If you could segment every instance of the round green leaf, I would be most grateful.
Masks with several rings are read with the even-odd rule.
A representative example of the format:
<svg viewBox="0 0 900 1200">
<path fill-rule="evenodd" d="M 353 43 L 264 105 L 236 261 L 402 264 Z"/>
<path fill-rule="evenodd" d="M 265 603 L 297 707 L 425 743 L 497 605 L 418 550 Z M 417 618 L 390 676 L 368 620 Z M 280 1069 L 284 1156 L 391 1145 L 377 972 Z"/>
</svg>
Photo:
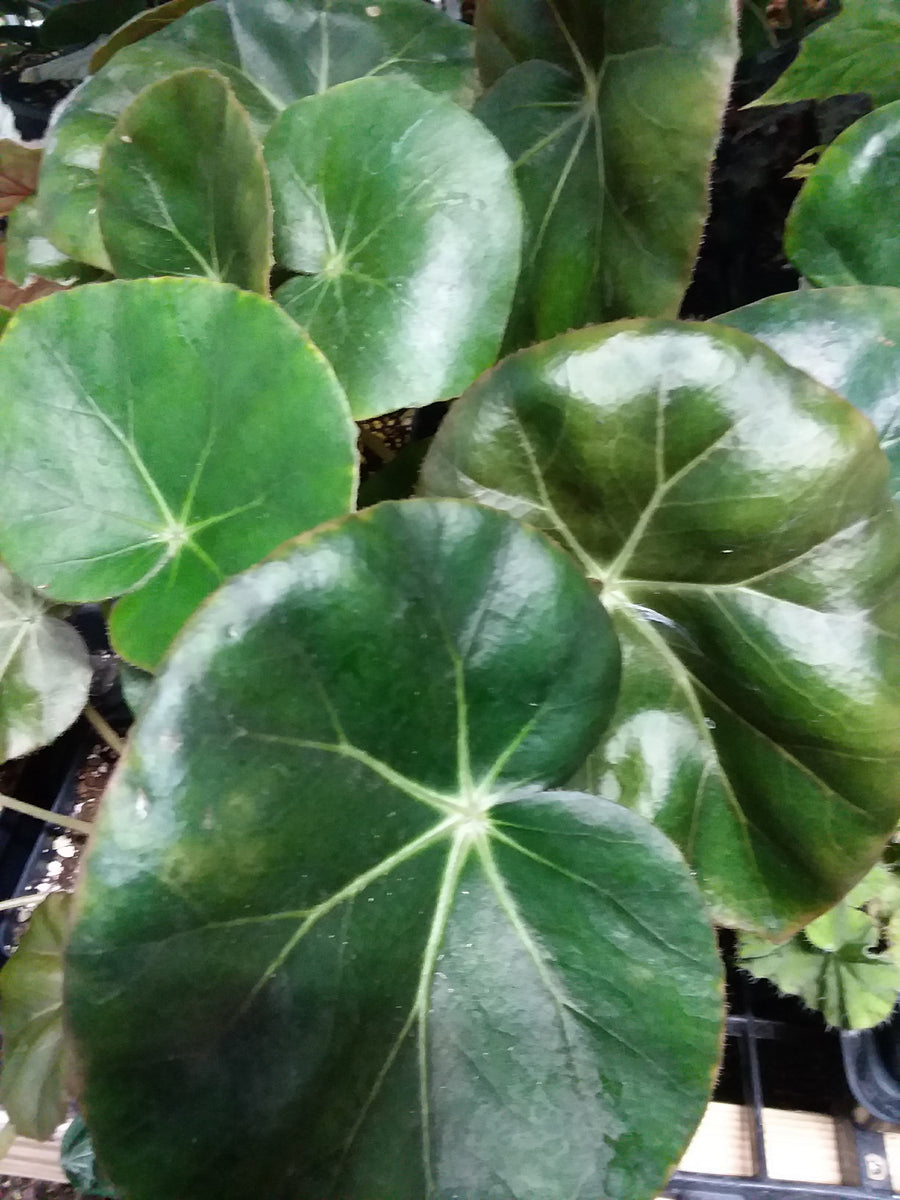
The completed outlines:
<svg viewBox="0 0 900 1200">
<path fill-rule="evenodd" d="M 872 113 L 853 124 L 828 147 L 801 192 L 788 218 L 784 245 L 789 258 L 803 275 L 819 286 L 862 284 L 900 286 L 900 244 L 896 236 L 896 200 L 900 184 L 900 100 Z"/>
<path fill-rule="evenodd" d="M 98 224 L 97 176 L 103 143 L 124 110 L 144 88 L 184 68 L 206 67 L 222 73 L 251 117 L 257 134 L 262 135 L 282 109 L 301 97 L 360 76 L 389 73 L 410 76 L 431 90 L 464 98 L 470 88 L 471 30 L 418 0 L 272 0 L 210 0 L 138 43 L 123 47 L 99 72 L 73 92 L 56 111 L 49 130 L 38 187 L 48 236 L 64 253 L 107 270 L 110 266 Z"/>
<path fill-rule="evenodd" d="M 18 947 L 0 974 L 0 1010 L 2 1014 L 3 1062 L 0 1078 L 0 1101 L 20 1135 L 40 1140 L 49 1139 L 65 1117 L 67 1099 L 64 1080 L 63 1034 L 63 948 L 68 932 L 71 894 L 57 892 L 46 897 L 35 910 Z"/>
<path fill-rule="evenodd" d="M 491 77 L 511 65 L 476 108 L 476 113 L 498 137 L 514 162 L 527 216 L 524 267 L 508 342 L 518 346 L 593 321 L 640 315 L 676 315 L 693 267 L 706 214 L 709 172 L 738 52 L 736 7 L 731 0 L 674 5 L 668 0 L 577 0 L 557 5 L 544 0 L 483 0 L 479 7 L 479 49 Z"/>
<path fill-rule="evenodd" d="M 720 969 L 696 887 L 671 844 L 634 814 L 587 796 L 539 791 L 569 775 L 612 710 L 618 684 L 618 649 L 607 617 L 569 559 L 537 533 L 500 514 L 458 503 L 411 501 L 381 505 L 307 537 L 222 589 L 192 624 L 161 676 L 104 808 L 67 962 L 67 1006 L 85 1081 L 85 1102 L 95 1146 L 114 1181 L 132 1200 L 335 1195 L 351 1200 L 468 1196 L 495 1200 L 558 1200 L 562 1194 L 650 1200 L 675 1162 L 706 1101 L 721 1031 Z"/>
<path fill-rule="evenodd" d="M 877 107 L 900 99 L 900 0 L 842 0 L 840 12 L 803 40 L 797 58 L 755 105 L 775 105 L 856 93 L 869 94 Z"/>
<path fill-rule="evenodd" d="M 88 652 L 81 638 L 71 625 L 47 614 L 47 606 L 32 589 L 19 581 L 0 562 L 0 762 L 23 755 L 54 740 L 76 720 L 87 701 L 92 675 Z"/>
<path fill-rule="evenodd" d="M 342 391 L 318 351 L 271 301 L 210 281 L 161 279 L 88 285 L 21 309 L 0 342 L 0 475 L 11 482 L 0 494 L 0 551 L 16 573 L 57 600 L 98 600 L 128 592 L 113 610 L 111 633 L 118 652 L 138 665 L 153 668 L 188 615 L 227 577 L 259 560 L 288 537 L 350 509 L 356 482 L 355 430 Z"/>
<path fill-rule="evenodd" d="M 253 131 L 246 110 L 239 104 L 224 77 L 210 70 L 194 69 L 178 72 L 144 90 L 123 114 L 105 143 L 99 171 L 99 221 L 104 244 L 115 274 L 131 279 L 147 275 L 198 276 L 234 284 L 246 290 L 268 294 L 272 255 L 272 210 L 262 148 Z"/>
<path fill-rule="evenodd" d="M 891 483 L 895 499 L 900 501 L 900 289 L 881 287 L 813 289 L 772 297 L 717 318 L 719 322 L 741 329 L 772 347 L 784 360 L 846 397 L 872 421 L 890 465 Z"/>
<path fill-rule="evenodd" d="M 682 848 L 719 922 L 784 935 L 834 903 L 874 862 L 897 819 L 900 782 L 900 612 L 895 600 L 900 574 L 900 523 L 887 487 L 887 465 L 870 423 L 850 405 L 744 334 L 720 327 L 634 322 L 574 333 L 514 356 L 480 381 L 450 412 L 425 461 L 422 478 L 426 492 L 477 498 L 545 528 L 569 548 L 610 606 L 624 653 L 623 686 L 616 717 L 579 783 L 652 818 Z"/>
<path fill-rule="evenodd" d="M 410 80 L 361 79 L 293 104 L 276 122 L 264 143 L 274 201 L 276 258 L 282 266 L 303 273 L 279 287 L 276 298 L 330 358 L 358 420 L 455 396 L 495 360 L 508 318 L 518 273 L 521 247 L 521 209 L 507 154 L 473 117 L 445 98 L 432 96 Z"/>
</svg>

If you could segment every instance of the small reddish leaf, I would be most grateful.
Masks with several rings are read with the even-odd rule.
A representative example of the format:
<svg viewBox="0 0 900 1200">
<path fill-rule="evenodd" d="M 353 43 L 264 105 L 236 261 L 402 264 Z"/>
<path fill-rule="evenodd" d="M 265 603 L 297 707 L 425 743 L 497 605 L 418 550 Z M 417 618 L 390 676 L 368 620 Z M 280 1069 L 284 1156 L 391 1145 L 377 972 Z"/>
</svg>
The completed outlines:
<svg viewBox="0 0 900 1200">
<path fill-rule="evenodd" d="M 19 203 L 35 192 L 42 153 L 41 149 L 3 138 L 0 142 L 0 216 L 5 216 Z"/>
</svg>

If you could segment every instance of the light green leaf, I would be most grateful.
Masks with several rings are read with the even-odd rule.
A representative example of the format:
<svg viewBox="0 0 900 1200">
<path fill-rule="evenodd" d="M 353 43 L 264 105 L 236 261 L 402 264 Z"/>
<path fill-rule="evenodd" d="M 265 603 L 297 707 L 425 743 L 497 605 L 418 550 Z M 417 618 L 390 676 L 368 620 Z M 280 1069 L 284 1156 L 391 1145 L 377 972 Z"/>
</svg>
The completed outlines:
<svg viewBox="0 0 900 1200">
<path fill-rule="evenodd" d="M 900 288 L 862 287 L 808 289 L 769 298 L 717 318 L 719 322 L 746 331 L 775 350 L 786 361 L 847 398 L 872 421 L 890 465 L 891 483 L 895 500 L 900 501 Z"/>
<path fill-rule="evenodd" d="M 624 652 L 623 690 L 611 728 L 577 782 L 654 820 L 683 849 L 719 922 L 776 936 L 793 931 L 833 904 L 872 866 L 897 819 L 900 779 L 900 613 L 895 601 L 900 574 L 900 525 L 887 485 L 887 464 L 870 423 L 841 398 L 794 369 L 749 336 L 721 327 L 655 322 L 632 322 L 574 333 L 513 356 L 481 380 L 450 411 L 425 461 L 421 482 L 428 493 L 474 497 L 543 527 L 571 551 L 611 609 Z"/>
<path fill-rule="evenodd" d="M 900 100 L 880 109 L 851 125 L 824 153 L 801 192 L 788 217 L 785 238 L 785 252 L 800 272 L 818 286 L 839 286 L 857 284 L 900 286 L 900 242 L 896 235 L 896 200 L 900 183 Z"/>
<path fill-rule="evenodd" d="M 38 279 L 50 279 L 66 285 L 91 281 L 97 278 L 99 272 L 94 268 L 69 258 L 55 247 L 45 235 L 42 213 L 37 198 L 33 196 L 19 203 L 8 217 L 5 244 L 4 277 L 19 287 L 26 287 Z"/>
<path fill-rule="evenodd" d="M 49 129 L 38 190 L 48 237 L 66 254 L 106 270 L 110 268 L 98 224 L 97 174 L 104 142 L 121 114 L 143 89 L 181 69 L 213 68 L 227 79 L 261 137 L 281 111 L 295 100 L 356 77 L 374 74 L 402 74 L 415 79 L 430 90 L 463 98 L 470 88 L 471 30 L 418 0 L 280 0 L 210 0 L 138 43 L 121 48 L 99 72 L 73 92 L 57 110 Z"/>
<path fill-rule="evenodd" d="M 805 100 L 825 99 L 832 96 L 859 93 L 871 95 L 876 107 L 900 99 L 900 0 L 841 0 L 841 12 L 814 31 L 802 42 L 799 55 L 768 91 L 753 104 L 760 106 L 790 103 Z"/>
<path fill-rule="evenodd" d="M 768 979 L 783 992 L 799 996 L 809 1007 L 819 1010 L 830 1025 L 847 1029 L 863 1029 L 879 1024 L 891 1015 L 900 989 L 900 949 L 893 940 L 891 923 L 900 911 L 900 887 L 889 869 L 879 864 L 841 902 L 786 943 L 778 947 L 750 935 L 741 936 L 738 945 L 738 964 L 757 977 Z"/>
<path fill-rule="evenodd" d="M 87 701 L 92 674 L 87 648 L 74 628 L 62 620 L 47 615 L 47 606 L 39 595 L 17 579 L 0 562 L 0 762 L 26 754 L 54 740 L 76 720 Z"/>
<path fill-rule="evenodd" d="M 60 1148 L 60 1164 L 73 1187 L 89 1197 L 104 1197 L 108 1200 L 118 1200 L 119 1195 L 111 1186 L 97 1163 L 88 1129 L 80 1114 L 76 1114 L 63 1135 Z"/>
<path fill-rule="evenodd" d="M 99 174 L 99 220 L 104 244 L 115 274 L 131 279 L 147 275 L 196 276 L 214 279 L 268 295 L 272 255 L 272 208 L 261 144 L 253 132 L 246 110 L 239 104 L 224 77 L 212 71 L 195 69 L 178 72 L 144 90 L 122 115 L 104 145 Z"/>
<path fill-rule="evenodd" d="M 414 83 L 398 79 L 359 79 L 291 106 L 275 124 L 264 143 L 275 205 L 276 258 L 282 266 L 304 273 L 279 287 L 276 298 L 307 331 L 331 362 L 346 391 L 355 417 L 362 419 L 455 396 L 495 360 L 509 315 L 520 262 L 522 229 L 521 208 L 507 156 L 493 137 L 471 116 L 445 98 L 433 96 Z"/>
<path fill-rule="evenodd" d="M 67 962 L 67 1012 L 79 1051 L 95 1147 L 115 1183 L 132 1200 L 334 1195 L 355 1200 L 466 1196 L 489 1200 L 552 1200 L 575 1195 L 641 1200 L 654 1198 L 703 1110 L 720 1044 L 720 968 L 697 889 L 671 843 L 633 814 L 592 797 L 540 790 L 568 777 L 612 711 L 618 683 L 618 649 L 607 617 L 564 552 L 504 515 L 453 501 L 382 504 L 308 536 L 222 589 L 196 618 L 162 673 L 104 806 Z"/>
<path fill-rule="evenodd" d="M 709 172 L 738 52 L 736 7 L 732 0 L 708 0 L 702 5 L 664 0 L 573 0 L 558 4 L 545 0 L 484 0 L 479 7 L 479 61 L 489 81 L 502 74 L 475 111 L 498 137 L 515 163 L 527 215 L 524 268 L 508 342 L 518 346 L 591 322 L 638 315 L 675 315 L 691 274 L 706 214 Z"/>
<path fill-rule="evenodd" d="M 210 281 L 159 279 L 89 285 L 22 309 L 0 341 L 0 473 L 17 484 L 0 490 L 0 551 L 14 571 L 58 601 L 98 600 L 128 593 L 113 609 L 110 635 L 123 657 L 152 670 L 187 617 L 225 578 L 259 560 L 284 540 L 351 508 L 356 486 L 356 433 L 341 389 L 319 352 L 271 301 Z"/>
<path fill-rule="evenodd" d="M 63 949 L 68 932 L 71 895 L 57 892 L 46 897 L 35 910 L 16 950 L 0 974 L 0 1011 L 2 1015 L 3 1061 L 0 1077 L 0 1101 L 20 1135 L 41 1140 L 49 1139 L 65 1116 L 66 1102 L 64 1067 L 62 1007 L 63 999 Z"/>
</svg>

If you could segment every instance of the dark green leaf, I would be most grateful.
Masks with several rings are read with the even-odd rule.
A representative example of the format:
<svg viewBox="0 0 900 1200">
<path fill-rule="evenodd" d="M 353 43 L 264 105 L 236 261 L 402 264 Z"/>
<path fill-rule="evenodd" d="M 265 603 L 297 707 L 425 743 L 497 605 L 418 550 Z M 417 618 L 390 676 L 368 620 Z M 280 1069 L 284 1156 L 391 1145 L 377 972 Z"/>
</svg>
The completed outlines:
<svg viewBox="0 0 900 1200">
<path fill-rule="evenodd" d="M 488 1200 L 552 1200 L 574 1195 L 643 1200 L 654 1197 L 703 1110 L 720 1041 L 719 967 L 696 887 L 670 843 L 632 813 L 589 796 L 539 791 L 567 777 L 611 712 L 618 684 L 618 649 L 607 617 L 571 561 L 541 536 L 501 514 L 454 502 L 409 501 L 380 506 L 308 536 L 222 589 L 193 623 L 163 672 L 103 811 L 67 965 L 68 1016 L 79 1048 L 94 1144 L 119 1187 L 133 1200 L 333 1195 L 356 1200 L 465 1196 Z"/>
<path fill-rule="evenodd" d="M 840 13 L 811 33 L 802 43 L 799 56 L 755 105 L 774 105 L 855 93 L 869 93 L 877 107 L 900 98 L 900 0 L 842 0 Z"/>
<path fill-rule="evenodd" d="M 88 1129 L 81 1115 L 76 1115 L 70 1123 L 63 1136 L 60 1149 L 60 1163 L 71 1184 L 82 1193 L 88 1196 L 98 1196 L 113 1200 L 118 1200 L 119 1193 L 112 1187 L 97 1163 Z"/>
<path fill-rule="evenodd" d="M 573 0 L 553 6 L 548 0 L 485 0 L 479 7 L 480 62 L 489 79 L 510 66 L 475 110 L 514 160 L 527 215 L 524 271 L 508 342 L 519 345 L 594 321 L 634 315 L 675 315 L 690 277 L 706 213 L 709 172 L 738 49 L 734 0 L 709 0 L 701 5 L 658 0 Z"/>
<path fill-rule="evenodd" d="M 738 964 L 755 976 L 771 980 L 782 992 L 798 996 L 810 1007 L 820 1011 L 829 1025 L 847 1029 L 869 1028 L 886 1020 L 894 1009 L 900 987 L 900 952 L 891 927 L 900 913 L 900 887 L 890 871 L 879 864 L 836 906 L 783 945 L 775 946 L 753 935 L 742 935 L 738 944 Z"/>
<path fill-rule="evenodd" d="M 129 592 L 112 611 L 111 635 L 120 654 L 139 665 L 152 669 L 185 619 L 226 577 L 254 563 L 287 538 L 351 508 L 356 480 L 356 434 L 342 391 L 318 351 L 271 301 L 210 281 L 156 279 L 88 285 L 23 309 L 0 341 L 0 463 L 3 479 L 16 481 L 0 490 L 0 552 L 18 574 L 57 600 L 97 600 Z"/>
<path fill-rule="evenodd" d="M 900 189 L 900 100 L 862 118 L 837 138 L 823 155 L 800 194 L 788 218 L 785 239 L 785 252 L 800 272 L 819 287 L 858 284 L 900 286 L 900 241 L 896 233 L 897 194 Z"/>
<path fill-rule="evenodd" d="M 75 44 L 87 44 L 106 34 L 110 33 L 145 8 L 145 0 L 72 0 L 72 2 L 56 5 L 41 23 L 39 40 L 43 46 L 53 48 L 66 47 Z"/>
<path fill-rule="evenodd" d="M 810 289 L 773 297 L 717 318 L 720 322 L 741 329 L 772 347 L 783 359 L 847 398 L 872 420 L 891 467 L 891 483 L 895 499 L 900 501 L 900 289 L 872 287 Z"/>
<path fill-rule="evenodd" d="M 280 286 L 275 297 L 307 331 L 331 362 L 346 391 L 355 417 L 362 419 L 455 396 L 495 360 L 509 315 L 519 267 L 522 235 L 520 204 L 506 153 L 473 117 L 445 98 L 431 95 L 410 80 L 362 79 L 295 103 L 278 119 L 264 143 L 275 208 L 275 251 L 279 264 L 303 274 Z"/>
<path fill-rule="evenodd" d="M 47 615 L 47 605 L 32 589 L 19 581 L 0 562 L 0 762 L 23 755 L 54 740 L 74 722 L 87 702 L 92 673 L 87 650 L 81 638 L 71 625 Z"/>
<path fill-rule="evenodd" d="M 508 359 L 453 406 L 426 459 L 421 480 L 429 493 L 475 497 L 545 528 L 569 549 L 604 596 L 622 642 L 625 666 L 619 706 L 611 728 L 579 782 L 654 819 L 684 851 L 719 922 L 774 935 L 789 933 L 832 904 L 874 863 L 897 818 L 900 793 L 900 524 L 887 487 L 887 465 L 871 425 L 847 403 L 744 334 L 718 327 L 634 322 L 574 333 Z"/>
<path fill-rule="evenodd" d="M 272 209 L 262 148 L 253 131 L 246 110 L 239 104 L 224 77 L 210 70 L 193 69 L 179 72 L 145 89 L 122 115 L 104 145 L 99 174 L 99 220 L 104 244 L 115 274 L 130 279 L 147 275 L 198 276 L 218 280 L 268 295 L 272 255 Z"/>
<path fill-rule="evenodd" d="M 55 247 L 45 236 L 42 213 L 36 197 L 32 196 L 18 204 L 8 217 L 5 244 L 5 278 L 23 289 L 38 279 L 53 280 L 65 284 L 88 282 L 98 277 L 97 269 L 70 259 Z"/>
<path fill-rule="evenodd" d="M 461 97 L 470 89 L 471 30 L 418 0 L 276 0 L 211 0 L 138 43 L 123 47 L 104 68 L 74 92 L 55 113 L 48 137 L 39 190 L 48 236 L 64 253 L 109 270 L 97 219 L 97 174 L 103 143 L 120 115 L 142 89 L 183 68 L 212 68 L 227 78 L 241 104 L 248 110 L 258 136 L 264 133 L 281 110 L 299 98 L 359 76 L 388 73 L 408 75 L 431 90 Z"/>
<path fill-rule="evenodd" d="M 41 1140 L 49 1139 L 65 1116 L 66 1096 L 64 1076 L 62 1006 L 63 1000 L 63 948 L 68 932 L 71 895 L 57 892 L 46 897 L 35 910 L 17 949 L 0 974 L 0 1009 L 2 1013 L 3 1063 L 0 1075 L 0 1101 L 20 1135 Z"/>
<path fill-rule="evenodd" d="M 134 44 L 159 31 L 207 0 L 167 0 L 155 7 L 144 10 L 123 25 L 99 46 L 92 56 L 90 64 L 91 73 L 95 73 L 110 60 L 117 51 L 128 45 Z"/>
</svg>

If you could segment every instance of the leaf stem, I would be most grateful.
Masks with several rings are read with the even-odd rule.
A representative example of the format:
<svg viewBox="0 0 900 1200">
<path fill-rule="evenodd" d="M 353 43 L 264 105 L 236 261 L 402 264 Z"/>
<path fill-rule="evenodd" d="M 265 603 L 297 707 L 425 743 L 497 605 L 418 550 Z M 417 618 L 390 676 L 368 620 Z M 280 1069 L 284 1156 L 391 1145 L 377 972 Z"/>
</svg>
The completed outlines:
<svg viewBox="0 0 900 1200">
<path fill-rule="evenodd" d="M 95 731 L 109 748 L 121 757 L 125 751 L 126 743 L 111 727 L 95 708 L 89 703 L 84 710 L 84 715 Z"/>
<path fill-rule="evenodd" d="M 34 894 L 25 895 L 8 899 L 0 902 L 0 911 L 4 911 L 36 904 L 43 900 L 47 893 L 32 893 Z"/>
<path fill-rule="evenodd" d="M 86 836 L 91 833 L 91 825 L 74 817 L 61 814 L 0 794 L 0 809 L 9 809 Z"/>
</svg>

